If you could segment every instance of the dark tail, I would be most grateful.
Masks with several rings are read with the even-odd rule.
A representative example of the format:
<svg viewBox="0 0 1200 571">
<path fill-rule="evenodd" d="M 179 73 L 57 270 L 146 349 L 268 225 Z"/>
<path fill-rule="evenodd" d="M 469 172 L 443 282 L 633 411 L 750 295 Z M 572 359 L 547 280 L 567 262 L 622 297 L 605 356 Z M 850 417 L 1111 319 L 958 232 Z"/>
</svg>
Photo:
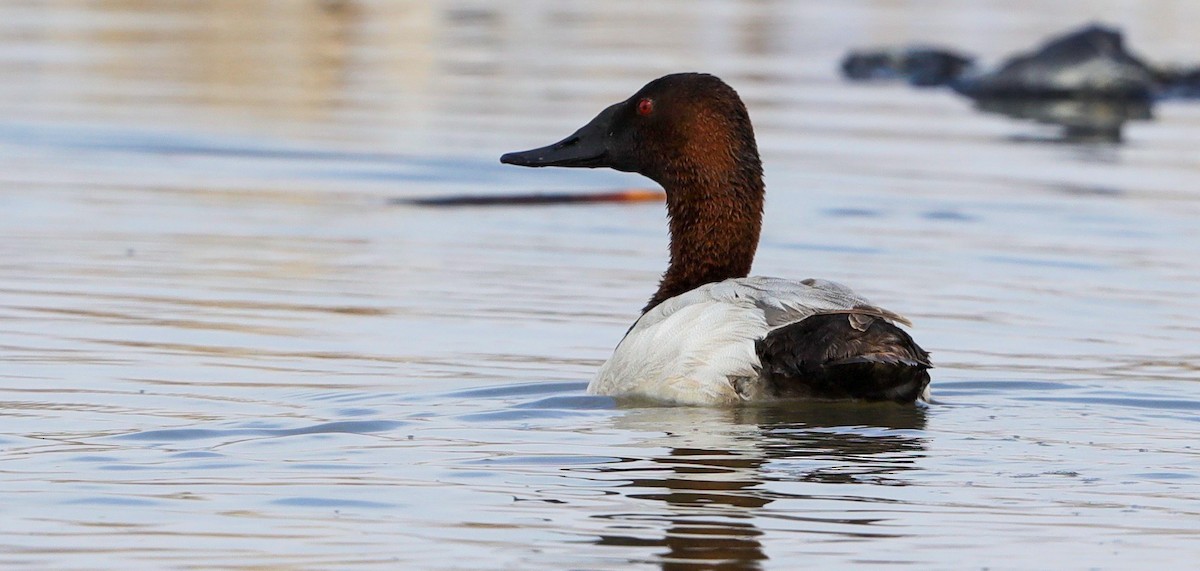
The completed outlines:
<svg viewBox="0 0 1200 571">
<path fill-rule="evenodd" d="M 798 397 L 830 399 L 889 400 L 899 402 L 912 402 L 921 397 L 930 381 L 928 369 L 932 367 L 928 353 L 919 347 L 905 331 L 885 320 L 853 313 L 837 313 L 813 316 L 773 331 L 756 343 L 756 350 L 762 365 L 762 374 L 775 396 L 783 398 Z"/>
</svg>

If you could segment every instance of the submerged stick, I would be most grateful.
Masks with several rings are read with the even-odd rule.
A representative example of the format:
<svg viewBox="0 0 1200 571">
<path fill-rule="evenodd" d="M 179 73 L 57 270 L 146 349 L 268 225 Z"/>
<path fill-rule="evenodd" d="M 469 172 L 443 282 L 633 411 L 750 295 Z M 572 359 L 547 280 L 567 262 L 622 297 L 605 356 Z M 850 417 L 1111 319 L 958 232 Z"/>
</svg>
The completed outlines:
<svg viewBox="0 0 1200 571">
<path fill-rule="evenodd" d="M 592 203 L 649 202 L 654 201 L 661 202 L 665 200 L 665 195 L 662 191 L 647 189 L 626 189 L 606 192 L 584 193 L 539 193 L 492 195 L 457 195 L 408 199 L 398 198 L 389 200 L 389 204 L 442 207 L 465 206 L 546 205 Z"/>
</svg>

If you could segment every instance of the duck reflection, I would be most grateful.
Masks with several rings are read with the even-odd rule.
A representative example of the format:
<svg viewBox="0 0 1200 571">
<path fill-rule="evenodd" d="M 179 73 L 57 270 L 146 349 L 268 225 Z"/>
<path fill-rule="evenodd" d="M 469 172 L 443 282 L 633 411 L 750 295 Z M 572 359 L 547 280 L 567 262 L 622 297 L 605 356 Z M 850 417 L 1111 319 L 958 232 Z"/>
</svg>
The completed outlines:
<svg viewBox="0 0 1200 571">
<path fill-rule="evenodd" d="M 1061 135 L 1051 140 L 1074 143 L 1089 142 L 1105 142 L 1118 143 L 1122 141 L 1122 131 L 1125 123 L 1132 120 L 1147 121 L 1153 119 L 1151 102 L 1147 100 L 1097 100 L 1026 98 L 986 98 L 975 100 L 975 106 L 978 111 L 1002 115 L 1012 118 L 1037 122 L 1062 127 Z"/>
<path fill-rule="evenodd" d="M 663 570 L 702 569 L 757 569 L 767 557 L 761 539 L 764 533 L 755 522 L 772 515 L 762 508 L 778 500 L 805 498 L 771 489 L 773 482 L 809 482 L 819 484 L 904 484 L 902 472 L 918 469 L 916 461 L 924 455 L 924 441 L 914 431 L 925 427 L 925 409 L 888 403 L 791 403 L 788 407 L 746 408 L 727 410 L 665 408 L 632 410 L 616 420 L 619 429 L 661 433 L 640 443 L 642 447 L 663 449 L 641 461 L 604 467 L 598 471 L 627 480 L 620 491 L 627 497 L 647 501 L 645 511 L 602 515 L 613 522 L 596 542 L 601 545 L 666 548 L 658 554 Z M 834 523 L 868 525 L 879 520 L 842 518 Z M 806 521 L 802 514 L 788 515 L 789 522 Z"/>
</svg>

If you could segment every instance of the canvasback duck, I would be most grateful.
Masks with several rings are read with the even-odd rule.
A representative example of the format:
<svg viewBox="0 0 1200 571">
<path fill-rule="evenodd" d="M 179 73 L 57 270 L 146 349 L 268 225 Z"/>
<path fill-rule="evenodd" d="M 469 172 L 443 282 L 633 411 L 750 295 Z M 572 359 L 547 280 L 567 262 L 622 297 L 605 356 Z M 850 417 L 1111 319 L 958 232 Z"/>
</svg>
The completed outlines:
<svg viewBox="0 0 1200 571">
<path fill-rule="evenodd" d="M 764 195 L 761 163 L 748 113 L 736 91 L 713 75 L 682 72 L 655 79 L 625 101 L 610 106 L 569 137 L 545 147 L 502 155 L 502 163 L 532 167 L 604 167 L 641 174 L 659 183 L 666 191 L 670 236 L 670 262 L 656 292 L 588 387 L 588 393 L 688 405 L 724 405 L 787 398 L 885 400 L 904 402 L 928 399 L 930 357 L 895 322 L 909 324 L 903 317 L 873 305 L 843 285 L 828 280 L 748 277 L 760 234 Z"/>
</svg>

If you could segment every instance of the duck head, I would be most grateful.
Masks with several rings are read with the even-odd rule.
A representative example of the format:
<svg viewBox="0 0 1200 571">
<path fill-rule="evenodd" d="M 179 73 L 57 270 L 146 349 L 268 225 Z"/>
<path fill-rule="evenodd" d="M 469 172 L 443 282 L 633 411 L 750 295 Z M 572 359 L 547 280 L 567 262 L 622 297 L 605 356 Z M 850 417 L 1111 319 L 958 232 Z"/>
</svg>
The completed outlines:
<svg viewBox="0 0 1200 571">
<path fill-rule="evenodd" d="M 629 98 L 606 108 L 588 123 L 563 140 L 544 147 L 505 154 L 500 159 L 502 163 L 531 167 L 557 166 L 562 167 L 610 168 L 625 172 L 637 172 L 658 182 L 670 193 L 676 178 L 692 174 L 714 176 L 748 167 L 761 177 L 761 168 L 750 120 L 744 104 L 733 89 L 715 76 L 697 73 L 680 73 L 665 76 L 650 82 Z"/>
<path fill-rule="evenodd" d="M 735 90 L 713 75 L 683 72 L 665 76 L 650 82 L 628 99 L 608 107 L 587 124 L 568 137 L 549 146 L 502 155 L 500 162 L 529 167 L 605 167 L 627 172 L 637 172 L 661 184 L 666 192 L 671 237 L 670 264 L 657 290 L 644 311 L 669 298 L 707 283 L 748 275 L 760 235 L 764 191 L 761 163 L 747 110 Z"/>
</svg>

